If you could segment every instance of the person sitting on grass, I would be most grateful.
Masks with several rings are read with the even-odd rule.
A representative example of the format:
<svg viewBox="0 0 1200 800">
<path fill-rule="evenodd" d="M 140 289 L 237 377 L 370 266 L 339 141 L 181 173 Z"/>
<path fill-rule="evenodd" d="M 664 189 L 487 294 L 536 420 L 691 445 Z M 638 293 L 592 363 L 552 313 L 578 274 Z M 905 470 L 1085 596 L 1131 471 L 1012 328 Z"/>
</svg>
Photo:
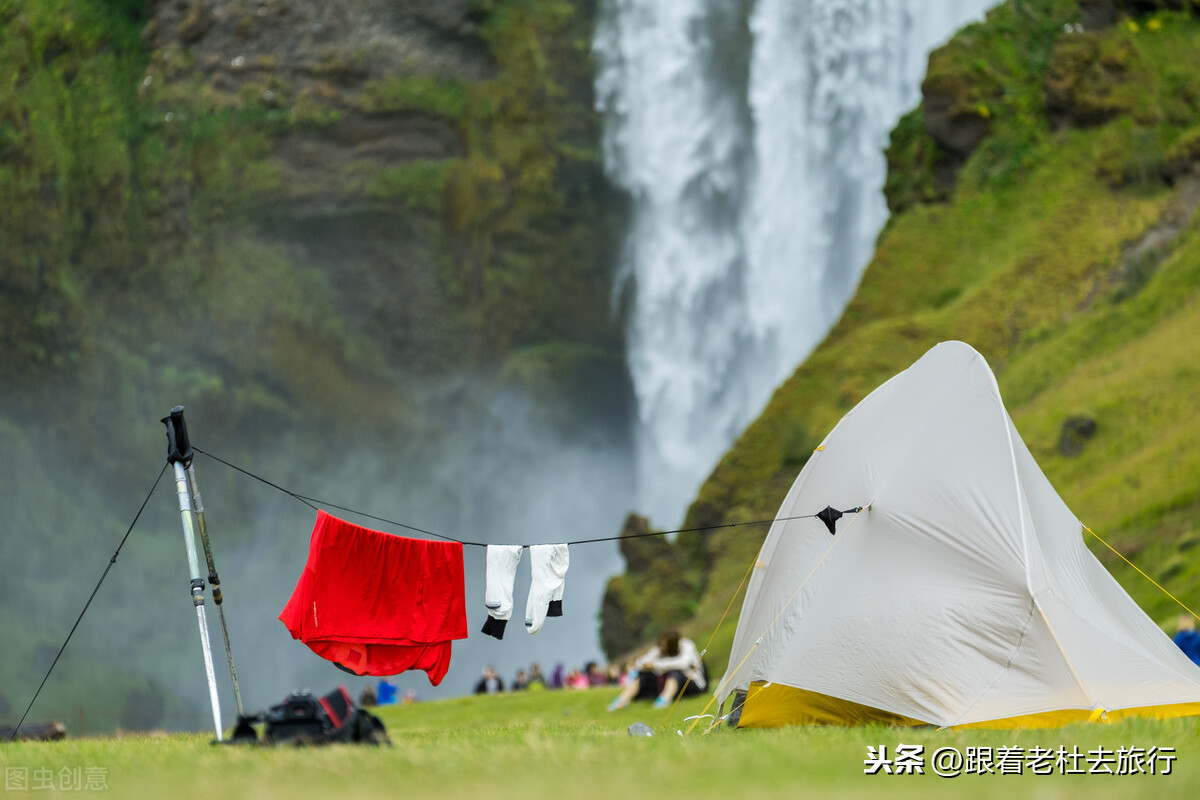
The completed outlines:
<svg viewBox="0 0 1200 800">
<path fill-rule="evenodd" d="M 669 630 L 660 634 L 654 647 L 637 660 L 626 684 L 620 695 L 609 704 L 608 710 L 613 711 L 626 707 L 632 700 L 654 698 L 654 708 L 665 708 L 678 697 L 699 694 L 706 689 L 706 677 L 704 667 L 695 644 L 689 639 L 680 636 L 679 631 Z"/>
<path fill-rule="evenodd" d="M 1191 616 L 1185 615 L 1179 617 L 1176 634 L 1173 640 L 1178 647 L 1196 664 L 1200 667 L 1200 633 L 1197 633 L 1195 623 Z"/>
<path fill-rule="evenodd" d="M 564 688 L 575 689 L 586 689 L 591 686 L 586 675 L 579 670 L 572 668 L 569 671 L 564 681 Z"/>
<path fill-rule="evenodd" d="M 474 694 L 493 694 L 502 693 L 504 689 L 503 685 L 494 667 L 489 665 L 483 669 L 482 676 L 474 689 Z"/>
</svg>

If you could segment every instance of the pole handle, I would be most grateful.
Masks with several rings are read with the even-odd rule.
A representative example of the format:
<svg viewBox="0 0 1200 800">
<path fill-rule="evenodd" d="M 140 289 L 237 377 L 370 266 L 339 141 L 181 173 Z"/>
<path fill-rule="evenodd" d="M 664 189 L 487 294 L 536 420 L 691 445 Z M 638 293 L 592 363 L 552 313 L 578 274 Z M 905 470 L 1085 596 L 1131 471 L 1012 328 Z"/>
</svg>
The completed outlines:
<svg viewBox="0 0 1200 800">
<path fill-rule="evenodd" d="M 166 434 L 168 442 L 168 451 L 167 460 L 169 464 L 181 463 L 186 467 L 192 462 L 193 452 L 184 419 L 184 407 L 180 405 L 171 409 L 168 416 L 160 420 L 166 427 Z"/>
</svg>

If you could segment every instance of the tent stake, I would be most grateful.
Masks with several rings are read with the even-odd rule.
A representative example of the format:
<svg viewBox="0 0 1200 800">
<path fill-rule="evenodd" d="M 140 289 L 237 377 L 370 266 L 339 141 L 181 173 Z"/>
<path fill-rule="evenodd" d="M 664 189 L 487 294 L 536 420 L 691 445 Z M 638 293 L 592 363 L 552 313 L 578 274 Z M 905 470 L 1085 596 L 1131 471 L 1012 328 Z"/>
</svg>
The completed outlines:
<svg viewBox="0 0 1200 800">
<path fill-rule="evenodd" d="M 183 406 L 177 406 L 161 421 L 166 425 L 168 441 L 168 461 L 173 466 L 185 546 L 188 558 L 192 603 L 196 610 L 215 731 L 216 741 L 220 742 L 223 738 L 219 705 L 204 603 L 204 581 L 201 577 L 195 542 L 195 527 L 193 515 L 192 497 L 186 470 L 191 464 L 193 453 L 183 419 Z"/>
</svg>

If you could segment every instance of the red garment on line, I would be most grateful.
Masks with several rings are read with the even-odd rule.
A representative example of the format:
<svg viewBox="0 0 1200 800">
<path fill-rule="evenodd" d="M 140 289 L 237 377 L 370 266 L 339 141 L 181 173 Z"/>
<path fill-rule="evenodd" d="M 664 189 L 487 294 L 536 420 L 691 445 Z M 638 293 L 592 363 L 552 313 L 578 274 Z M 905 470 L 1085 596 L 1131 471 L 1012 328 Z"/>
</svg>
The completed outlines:
<svg viewBox="0 0 1200 800">
<path fill-rule="evenodd" d="M 468 638 L 462 543 L 410 539 L 364 528 L 319 511 L 311 538 L 307 563 L 292 595 L 279 617 L 291 634 L 321 656 L 359 675 L 392 675 L 411 669 L 425 670 L 433 686 L 439 685 L 449 666 L 452 640 Z"/>
</svg>

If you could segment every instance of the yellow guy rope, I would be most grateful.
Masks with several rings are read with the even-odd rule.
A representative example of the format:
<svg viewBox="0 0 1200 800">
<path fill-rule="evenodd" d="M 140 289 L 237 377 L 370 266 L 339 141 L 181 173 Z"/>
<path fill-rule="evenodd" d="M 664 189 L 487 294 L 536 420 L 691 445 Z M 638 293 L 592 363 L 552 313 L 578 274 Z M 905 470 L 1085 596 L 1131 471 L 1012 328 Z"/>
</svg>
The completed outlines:
<svg viewBox="0 0 1200 800">
<path fill-rule="evenodd" d="M 762 632 L 734 670 L 728 673 L 730 678 L 737 674 L 762 641 L 762 637 L 766 635 L 783 614 L 787 610 L 839 541 L 839 537 L 835 536 L 829 547 L 792 595 Z M 706 714 L 716 698 L 714 694 L 688 730 L 689 734 Z M 872 506 L 869 504 L 860 508 L 850 520 L 841 536 L 844 537 L 863 510 L 868 510 Z M 708 733 L 716 727 L 716 722 L 704 732 Z M 757 564 L 757 555 L 754 563 L 751 567 Z"/>
<path fill-rule="evenodd" d="M 1096 534 L 1089 528 L 1081 523 L 1082 527 L 1104 545 L 1149 581 L 1156 587 L 1190 614 L 1194 618 L 1200 621 L 1200 616 L 1138 567 L 1131 561 Z"/>
<path fill-rule="evenodd" d="M 761 550 L 755 556 L 736 589 L 719 621 L 713 630 L 700 654 L 701 660 L 707 652 L 712 642 L 725 620 L 743 586 L 746 582 L 758 560 Z M 669 723 L 677 705 L 682 698 L 684 691 L 690 682 L 691 676 L 689 674 L 683 685 L 678 691 L 664 721 L 664 726 Z M 707 712 L 708 706 L 706 706 L 702 714 Z"/>
</svg>

